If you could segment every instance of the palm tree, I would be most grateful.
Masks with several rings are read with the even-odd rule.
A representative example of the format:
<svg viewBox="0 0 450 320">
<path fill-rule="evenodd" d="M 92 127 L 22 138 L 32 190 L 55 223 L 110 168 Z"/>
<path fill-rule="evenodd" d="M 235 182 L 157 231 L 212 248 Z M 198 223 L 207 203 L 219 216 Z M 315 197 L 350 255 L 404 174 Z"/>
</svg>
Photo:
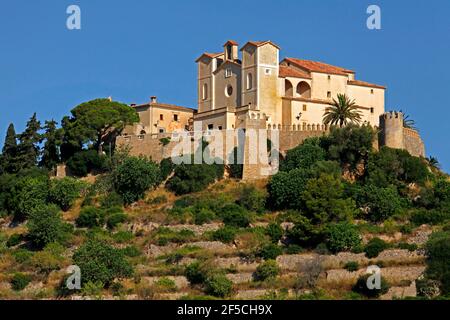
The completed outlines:
<svg viewBox="0 0 450 320">
<path fill-rule="evenodd" d="M 430 156 L 426 159 L 428 163 L 431 167 L 439 170 L 440 168 L 440 164 L 437 158 L 433 157 L 434 156 Z"/>
<path fill-rule="evenodd" d="M 323 119 L 324 124 L 329 125 L 334 125 L 338 124 L 341 128 L 349 123 L 355 123 L 359 124 L 361 121 L 361 112 L 358 110 L 354 100 L 352 100 L 345 94 L 338 94 L 337 96 L 338 100 L 333 99 L 333 101 L 330 106 L 326 108 L 325 113 Z"/>
<path fill-rule="evenodd" d="M 418 131 L 417 127 L 416 126 L 415 120 L 411 119 L 409 115 L 402 112 L 404 111 L 400 110 L 401 111 L 399 112 L 404 114 L 403 121 L 403 127 L 406 128 Z"/>
</svg>

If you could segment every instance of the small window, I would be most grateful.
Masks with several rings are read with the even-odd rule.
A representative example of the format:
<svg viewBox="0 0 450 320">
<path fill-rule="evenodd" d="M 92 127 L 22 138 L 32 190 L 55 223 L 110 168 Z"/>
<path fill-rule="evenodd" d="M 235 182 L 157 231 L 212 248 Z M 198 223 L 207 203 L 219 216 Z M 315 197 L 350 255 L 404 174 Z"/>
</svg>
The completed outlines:
<svg viewBox="0 0 450 320">
<path fill-rule="evenodd" d="M 271 69 L 270 68 L 266 68 L 265 71 L 265 75 L 271 75 Z"/>
<path fill-rule="evenodd" d="M 328 91 L 327 94 L 327 98 L 331 98 L 331 91 Z"/>
<path fill-rule="evenodd" d="M 372 107 L 371 106 L 370 111 L 373 115 L 374 111 L 374 108 Z"/>
<path fill-rule="evenodd" d="M 374 94 L 374 90 L 372 88 L 371 90 L 371 94 Z"/>
<path fill-rule="evenodd" d="M 250 73 L 247 74 L 247 79 L 246 88 L 247 90 L 251 90 L 252 88 L 252 74 Z"/>
<path fill-rule="evenodd" d="M 228 85 L 225 90 L 225 95 L 228 97 L 232 96 L 233 92 L 233 87 L 230 85 Z"/>
<path fill-rule="evenodd" d="M 159 129 L 159 133 L 164 133 L 165 131 L 165 129 L 161 128 Z"/>
<path fill-rule="evenodd" d="M 213 130 L 213 124 L 208 124 L 208 130 Z"/>
<path fill-rule="evenodd" d="M 221 130 L 222 130 L 222 126 L 218 126 L 218 129 Z"/>
<path fill-rule="evenodd" d="M 307 111 L 307 106 L 305 103 L 303 106 L 303 111 Z"/>
<path fill-rule="evenodd" d="M 174 113 L 173 118 L 174 121 L 178 121 L 178 116 L 179 115 L 175 114 Z"/>
<path fill-rule="evenodd" d="M 225 71 L 225 77 L 227 78 L 232 76 L 232 72 L 231 68 L 227 68 Z"/>
<path fill-rule="evenodd" d="M 329 74 L 328 76 L 328 80 L 331 80 L 331 76 Z"/>
<path fill-rule="evenodd" d="M 162 114 L 160 114 L 160 120 L 163 121 L 164 119 L 164 115 Z"/>
<path fill-rule="evenodd" d="M 208 98 L 208 85 L 205 83 L 204 82 L 202 89 L 202 100 L 207 100 Z"/>
</svg>

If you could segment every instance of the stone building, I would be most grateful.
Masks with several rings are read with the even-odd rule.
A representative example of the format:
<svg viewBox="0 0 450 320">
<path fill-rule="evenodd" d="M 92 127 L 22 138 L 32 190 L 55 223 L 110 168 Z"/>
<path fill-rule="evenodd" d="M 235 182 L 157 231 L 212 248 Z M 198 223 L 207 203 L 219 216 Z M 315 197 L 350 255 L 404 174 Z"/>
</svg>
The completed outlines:
<svg viewBox="0 0 450 320">
<path fill-rule="evenodd" d="M 131 107 L 133 107 L 139 115 L 140 120 L 138 124 L 128 127 L 124 130 L 124 135 L 164 134 L 182 130 L 191 130 L 192 126 L 193 116 L 196 110 L 190 108 L 164 103 L 157 102 L 157 97 L 153 96 L 149 103 L 139 105 L 131 104 Z"/>
<path fill-rule="evenodd" d="M 385 87 L 367 82 L 356 80 L 354 71 L 320 62 L 291 58 L 279 59 L 280 48 L 271 41 L 248 41 L 239 51 L 237 42 L 229 40 L 225 43 L 221 53 L 204 53 L 196 61 L 198 65 L 198 112 L 194 117 L 194 121 L 201 121 L 204 129 L 232 129 L 242 127 L 243 119 L 247 116 L 260 116 L 266 120 L 266 128 L 271 129 L 299 127 L 306 128 L 310 127 L 323 128 L 322 120 L 325 109 L 339 93 L 345 94 L 355 101 L 364 121 L 378 127 L 380 115 L 385 111 Z"/>
</svg>

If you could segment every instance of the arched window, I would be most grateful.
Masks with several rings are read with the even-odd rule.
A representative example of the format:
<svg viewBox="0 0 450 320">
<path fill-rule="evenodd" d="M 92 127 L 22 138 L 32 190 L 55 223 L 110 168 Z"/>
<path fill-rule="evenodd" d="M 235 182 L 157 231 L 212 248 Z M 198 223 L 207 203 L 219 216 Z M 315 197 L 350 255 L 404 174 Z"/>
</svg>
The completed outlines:
<svg viewBox="0 0 450 320">
<path fill-rule="evenodd" d="M 247 90 L 251 90 L 253 85 L 252 81 L 253 83 L 252 74 L 250 73 L 247 74 L 246 84 L 246 88 Z"/>
<path fill-rule="evenodd" d="M 296 93 L 300 96 L 304 98 L 311 98 L 311 89 L 308 83 L 303 81 L 302 81 L 297 85 L 296 92 Z"/>
<path fill-rule="evenodd" d="M 207 83 L 204 83 L 202 89 L 202 100 L 207 100 L 208 96 L 208 87 Z"/>
<path fill-rule="evenodd" d="M 290 81 L 286 79 L 285 82 L 285 96 L 288 97 L 293 97 L 293 87 Z"/>
</svg>

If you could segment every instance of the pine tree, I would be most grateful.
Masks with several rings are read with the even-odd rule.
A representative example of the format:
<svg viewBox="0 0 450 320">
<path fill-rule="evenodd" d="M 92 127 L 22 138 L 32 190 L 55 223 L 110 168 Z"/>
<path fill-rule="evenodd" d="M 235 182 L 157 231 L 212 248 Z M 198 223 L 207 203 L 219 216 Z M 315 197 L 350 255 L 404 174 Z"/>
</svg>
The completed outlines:
<svg viewBox="0 0 450 320">
<path fill-rule="evenodd" d="M 53 120 L 49 121 L 45 121 L 45 127 L 44 125 L 45 132 L 43 135 L 45 142 L 42 153 L 42 157 L 39 164 L 42 167 L 44 167 L 52 171 L 60 161 L 60 155 L 59 146 L 61 143 L 60 131 L 57 128 L 57 122 Z"/>
<path fill-rule="evenodd" d="M 17 171 L 18 166 L 17 157 L 17 138 L 14 126 L 11 122 L 7 130 L 4 144 L 3 146 L 1 159 L 0 164 L 3 170 L 2 171 L 9 173 L 13 173 Z"/>
<path fill-rule="evenodd" d="M 27 123 L 25 131 L 19 135 L 18 156 L 19 163 L 20 165 L 20 169 L 24 169 L 33 167 L 36 165 L 39 155 L 40 149 L 39 144 L 42 140 L 42 136 L 38 133 L 41 129 L 41 123 L 37 119 L 35 112 Z"/>
</svg>

